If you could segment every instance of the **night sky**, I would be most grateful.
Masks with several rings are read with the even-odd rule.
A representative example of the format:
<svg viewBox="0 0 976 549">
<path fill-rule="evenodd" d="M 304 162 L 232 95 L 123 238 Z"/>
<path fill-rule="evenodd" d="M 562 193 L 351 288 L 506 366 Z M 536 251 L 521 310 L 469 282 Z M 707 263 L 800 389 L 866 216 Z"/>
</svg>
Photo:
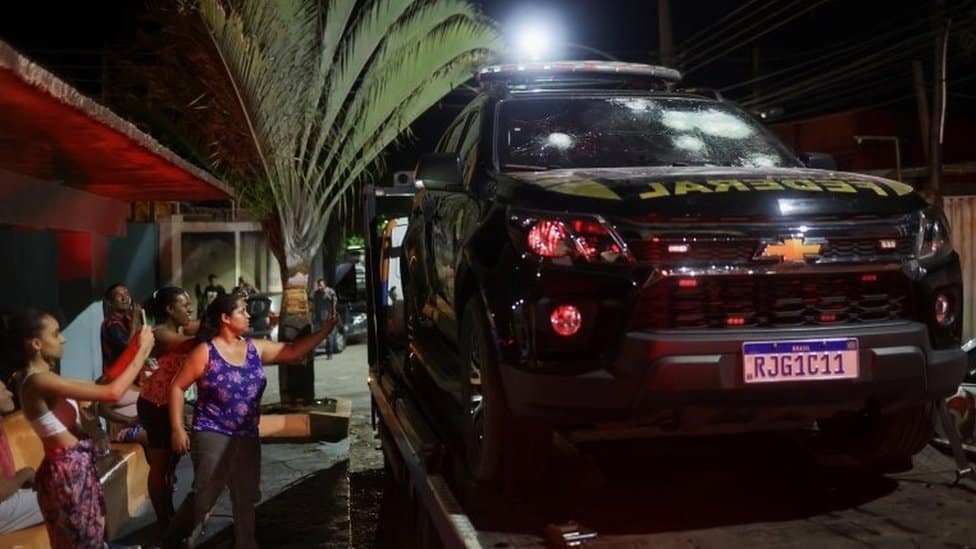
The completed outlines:
<svg viewBox="0 0 976 549">
<path fill-rule="evenodd" d="M 672 22 L 677 64 L 686 74 L 685 84 L 715 88 L 752 110 L 779 108 L 783 113 L 781 120 L 795 120 L 850 108 L 876 105 L 896 109 L 914 109 L 911 60 L 920 58 L 929 74 L 933 60 L 930 16 L 933 0 L 672 0 Z M 0 38 L 96 99 L 101 97 L 102 50 L 124 46 L 127 27 L 143 12 L 141 1 L 104 0 L 96 2 L 51 2 L 11 5 L 0 21 Z M 653 0 L 482 0 L 478 2 L 509 38 L 530 21 L 541 21 L 551 26 L 564 42 L 583 44 L 627 61 L 657 62 L 658 36 L 657 6 Z M 976 100 L 976 79 L 970 80 L 976 55 L 976 9 L 972 0 L 943 0 L 953 19 L 949 63 L 949 115 L 971 114 Z M 410 169 L 417 153 L 429 148 L 445 125 L 470 96 L 461 94 L 447 98 L 413 126 L 419 140 L 389 155 L 390 170 Z M 595 54 L 565 46 L 561 53 L 570 58 L 595 58 Z M 753 84 L 740 84 L 758 75 L 765 78 Z"/>
</svg>

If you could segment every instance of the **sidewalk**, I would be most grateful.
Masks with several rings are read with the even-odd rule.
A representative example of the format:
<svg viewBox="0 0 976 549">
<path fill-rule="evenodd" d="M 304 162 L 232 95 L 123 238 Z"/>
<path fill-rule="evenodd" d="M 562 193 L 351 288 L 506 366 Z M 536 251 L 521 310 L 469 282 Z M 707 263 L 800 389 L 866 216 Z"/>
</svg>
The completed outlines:
<svg viewBox="0 0 976 549">
<path fill-rule="evenodd" d="M 353 406 L 349 437 L 336 443 L 321 442 L 299 443 L 262 443 L 261 500 L 257 508 L 258 541 L 262 547 L 289 548 L 350 547 L 349 472 L 382 466 L 382 453 L 375 451 L 369 424 L 369 394 L 367 384 L 366 345 L 352 345 L 329 361 L 322 355 L 317 357 L 314 364 L 316 396 L 342 397 L 352 400 Z M 205 529 L 203 547 L 214 549 L 232 546 L 232 519 L 229 496 L 226 492 L 219 501 Z M 120 542 L 132 544 L 150 544 L 157 540 L 152 508 L 147 506 L 138 522 Z M 181 502 L 189 491 L 193 476 L 192 465 L 188 457 L 183 457 L 177 468 L 177 487 L 174 501 Z M 277 367 L 267 367 L 268 384 L 262 403 L 279 401 Z"/>
</svg>

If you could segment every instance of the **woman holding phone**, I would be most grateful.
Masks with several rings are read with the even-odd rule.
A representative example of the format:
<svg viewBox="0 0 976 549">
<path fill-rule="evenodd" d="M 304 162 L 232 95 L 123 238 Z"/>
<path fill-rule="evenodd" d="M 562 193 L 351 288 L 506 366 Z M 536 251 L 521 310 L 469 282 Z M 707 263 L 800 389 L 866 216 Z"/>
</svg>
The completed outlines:
<svg viewBox="0 0 976 549">
<path fill-rule="evenodd" d="M 41 440 L 45 455 L 35 475 L 35 485 L 51 543 L 55 549 L 102 548 L 105 542 L 105 501 L 95 466 L 94 443 L 81 432 L 78 424 L 79 414 L 75 400 L 110 402 L 117 401 L 137 376 L 153 345 L 153 334 L 144 325 L 112 367 L 122 372 L 106 385 L 60 377 L 55 366 L 62 356 L 65 340 L 58 323 L 51 315 L 35 310 L 25 310 L 14 315 L 11 320 L 12 354 L 18 364 L 20 380 L 20 401 L 24 414 Z"/>
<path fill-rule="evenodd" d="M 150 467 L 148 482 L 149 495 L 161 530 L 167 529 L 174 514 L 172 498 L 176 467 L 180 456 L 172 451 L 169 406 L 169 390 L 175 377 L 182 367 L 190 350 L 195 344 L 193 338 L 199 326 L 199 322 L 192 319 L 189 295 L 183 288 L 170 286 L 161 288 L 154 292 L 148 307 L 155 321 L 155 347 L 152 354 L 155 358 L 157 366 L 142 383 L 141 392 L 136 405 L 140 421 L 146 429 L 148 441 L 146 451 Z"/>
</svg>

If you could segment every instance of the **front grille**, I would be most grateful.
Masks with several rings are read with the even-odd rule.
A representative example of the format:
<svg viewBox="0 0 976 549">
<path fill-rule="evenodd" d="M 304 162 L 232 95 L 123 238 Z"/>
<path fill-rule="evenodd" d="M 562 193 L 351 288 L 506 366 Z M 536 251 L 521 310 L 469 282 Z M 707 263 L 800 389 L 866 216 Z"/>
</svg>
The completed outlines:
<svg viewBox="0 0 976 549">
<path fill-rule="evenodd" d="M 763 241 L 757 238 L 723 238 L 711 240 L 690 240 L 655 238 L 645 240 L 628 238 L 628 246 L 638 261 L 647 262 L 658 267 L 704 265 L 740 265 L 754 263 L 770 263 L 757 257 L 762 251 Z M 913 253 L 914 245 L 914 237 L 889 238 L 897 243 L 895 249 L 881 249 L 878 238 L 855 237 L 857 238 L 829 237 L 823 245 L 820 256 L 821 260 L 832 262 L 856 261 L 862 258 L 888 258 L 899 260 L 910 257 Z M 674 245 L 687 245 L 687 251 L 683 253 L 672 252 L 667 248 Z"/>
<path fill-rule="evenodd" d="M 792 275 L 787 274 L 742 276 L 734 275 L 704 276 L 692 278 L 668 277 L 642 290 L 631 321 L 634 329 L 674 329 L 744 327 L 782 327 L 812 325 L 833 325 L 882 322 L 912 317 L 910 282 L 901 272 L 881 272 L 875 273 L 805 274 Z"/>
<path fill-rule="evenodd" d="M 759 245 L 759 239 L 699 241 L 688 244 L 688 252 L 679 254 L 668 251 L 668 245 L 685 244 L 681 241 L 652 240 L 648 241 L 632 241 L 627 243 L 638 261 L 648 261 L 655 265 L 668 265 L 677 263 L 686 264 L 690 263 L 699 264 L 733 264 L 746 263 L 752 260 L 758 249 Z"/>
<path fill-rule="evenodd" d="M 892 255 L 903 257 L 910 257 L 913 253 L 915 242 L 915 237 L 901 237 L 890 239 L 895 241 L 896 245 L 895 249 L 881 249 L 878 243 L 880 239 L 850 238 L 831 238 L 822 253 L 822 257 L 826 259 L 846 259 L 864 257 Z"/>
</svg>

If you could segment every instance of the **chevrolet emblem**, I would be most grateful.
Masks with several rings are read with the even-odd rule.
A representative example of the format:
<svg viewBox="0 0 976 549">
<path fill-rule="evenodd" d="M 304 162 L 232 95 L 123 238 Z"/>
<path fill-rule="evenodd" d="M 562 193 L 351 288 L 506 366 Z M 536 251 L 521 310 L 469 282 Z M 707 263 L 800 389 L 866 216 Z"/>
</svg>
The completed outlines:
<svg viewBox="0 0 976 549">
<path fill-rule="evenodd" d="M 760 257 L 764 259 L 770 259 L 777 258 L 784 262 L 799 263 L 805 262 L 811 256 L 819 256 L 822 248 L 822 243 L 812 241 L 808 242 L 803 239 L 786 239 L 778 243 L 770 243 L 766 245 L 762 252 Z"/>
</svg>

